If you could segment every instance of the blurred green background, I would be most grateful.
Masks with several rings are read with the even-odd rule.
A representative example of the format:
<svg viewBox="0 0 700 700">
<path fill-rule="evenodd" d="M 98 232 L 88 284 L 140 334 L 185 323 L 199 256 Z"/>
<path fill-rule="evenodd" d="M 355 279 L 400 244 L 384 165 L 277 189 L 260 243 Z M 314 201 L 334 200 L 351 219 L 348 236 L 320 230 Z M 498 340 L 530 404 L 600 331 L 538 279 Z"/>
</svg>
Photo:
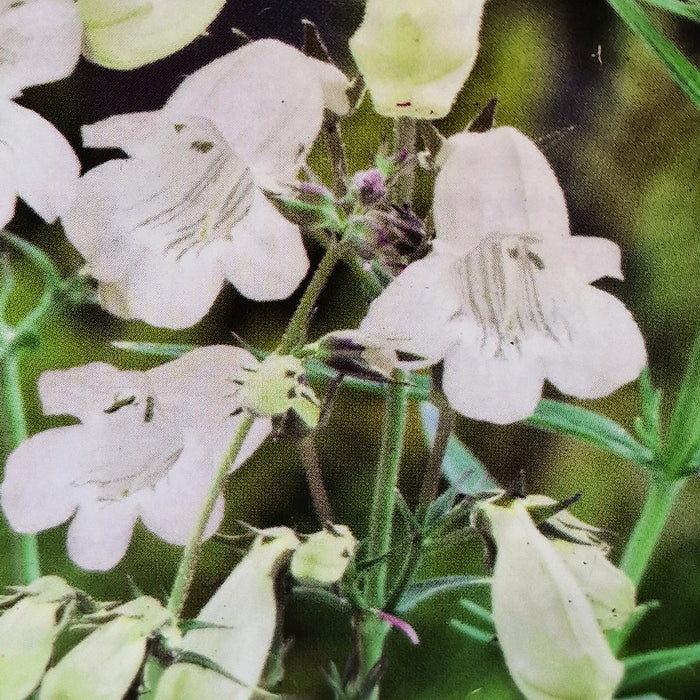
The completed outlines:
<svg viewBox="0 0 700 700">
<path fill-rule="evenodd" d="M 562 0 L 489 0 L 478 61 L 450 116 L 437 125 L 446 135 L 459 131 L 491 96 L 499 95 L 498 123 L 514 125 L 539 142 L 566 192 L 574 234 L 606 236 L 621 245 L 626 281 L 602 283 L 632 309 L 648 342 L 652 380 L 664 390 L 667 418 L 694 335 L 700 327 L 700 115 L 655 59 L 601 0 L 573 3 Z M 272 36 L 300 45 L 302 17 L 316 22 L 340 66 L 351 71 L 347 39 L 361 19 L 361 3 L 348 0 L 252 0 L 229 2 L 208 33 L 176 56 L 125 74 L 81 63 L 73 77 L 60 83 L 28 90 L 20 102 L 54 122 L 79 147 L 79 126 L 115 113 L 159 108 L 184 75 L 239 45 L 230 30 L 236 26 L 253 38 Z M 567 438 L 557 438 L 523 426 L 495 427 L 461 419 L 458 433 L 504 485 L 524 468 L 530 489 L 560 499 L 582 490 L 584 496 L 573 510 L 579 517 L 616 533 L 617 552 L 621 551 L 643 501 L 646 479 L 638 468 Z M 43 370 L 102 360 L 122 367 L 147 368 L 157 361 L 114 349 L 107 342 L 117 339 L 204 343 L 231 342 L 231 329 L 262 349 L 274 349 L 299 295 L 283 303 L 254 304 L 227 288 L 208 317 L 191 330 L 176 333 L 119 321 L 91 306 L 60 311 L 44 327 L 39 350 L 23 359 L 23 378 L 31 433 L 57 424 L 43 416 L 36 396 L 36 379 Z M 455 596 L 417 608 L 410 618 L 422 640 L 414 649 L 399 633 L 391 636 L 385 698 L 405 699 L 517 698 L 496 647 L 471 643 L 447 624 L 451 617 L 464 617 Z M 639 627 L 630 647 L 639 650 L 700 641 L 700 487 L 690 482 L 682 493 L 641 590 L 640 599 L 658 599 L 662 606 Z M 381 401 L 343 390 L 330 423 L 317 438 L 336 520 L 348 524 L 359 537 L 365 535 L 382 410 Z M 259 526 L 286 524 L 305 532 L 318 529 L 294 444 L 284 439 L 266 446 L 229 480 L 227 517 L 221 531 L 233 532 L 237 518 Z M 100 575 L 83 572 L 66 560 L 64 527 L 39 535 L 44 571 L 59 573 L 95 596 L 109 599 L 129 597 L 130 578 L 144 592 L 163 598 L 170 586 L 181 550 L 164 544 L 140 527 L 127 556 L 114 570 Z M 332 658 L 342 669 L 348 652 L 348 622 L 331 610 L 318 610 L 293 599 L 286 609 L 286 633 L 293 638 L 283 690 L 324 699 L 322 672 Z M 366 307 L 362 291 L 348 271 L 339 268 L 323 296 L 312 330 L 314 335 L 358 323 Z M 361 110 L 343 126 L 353 169 L 365 168 L 392 124 L 373 115 L 366 99 Z M 59 226 L 45 226 L 22 205 L 10 229 L 44 248 L 67 274 L 78 269 L 82 261 L 64 240 Z M 481 571 L 480 543 L 456 539 L 440 544 L 426 556 L 422 576 Z M 194 615 L 241 555 L 223 543 L 208 542 L 187 611 Z M 425 454 L 416 411 L 412 407 L 400 486 L 410 504 L 415 501 Z M 586 404 L 630 428 L 639 407 L 637 387 L 633 384 L 600 401 Z M 700 697 L 700 667 L 678 672 L 648 687 L 675 700 Z M 698 58 L 697 34 L 691 22 L 657 17 L 691 60 Z M 12 312 L 20 315 L 40 292 L 35 273 L 14 257 L 20 280 Z M 86 168 L 116 154 L 78 151 Z M 0 558 L 0 584 L 16 580 L 6 555 Z M 419 190 L 416 207 L 425 212 L 431 194 Z M 11 540 L 3 531 L 0 546 L 7 553 Z"/>
</svg>

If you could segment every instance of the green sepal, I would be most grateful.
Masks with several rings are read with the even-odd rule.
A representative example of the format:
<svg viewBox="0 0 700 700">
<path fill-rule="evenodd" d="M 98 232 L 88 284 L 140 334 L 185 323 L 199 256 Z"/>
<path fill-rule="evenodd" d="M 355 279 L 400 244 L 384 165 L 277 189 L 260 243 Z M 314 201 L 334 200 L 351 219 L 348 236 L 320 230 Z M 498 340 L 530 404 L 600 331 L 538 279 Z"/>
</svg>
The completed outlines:
<svg viewBox="0 0 700 700">
<path fill-rule="evenodd" d="M 115 348 L 150 356 L 154 355 L 164 357 L 177 358 L 197 348 L 199 346 L 187 344 L 171 344 L 152 342 L 128 341 L 112 341 L 110 344 Z"/>
<path fill-rule="evenodd" d="M 700 332 L 695 338 L 682 382 L 672 414 L 668 432 L 668 437 L 664 453 L 663 467 L 666 475 L 673 479 L 680 478 L 697 472 L 698 466 L 696 461 L 700 446 Z"/>
<path fill-rule="evenodd" d="M 420 603 L 421 603 L 443 593 L 473 586 L 490 585 L 490 578 L 465 575 L 452 575 L 433 578 L 418 582 L 408 586 L 402 595 L 394 611 L 398 616 L 402 616 L 409 612 Z"/>
</svg>

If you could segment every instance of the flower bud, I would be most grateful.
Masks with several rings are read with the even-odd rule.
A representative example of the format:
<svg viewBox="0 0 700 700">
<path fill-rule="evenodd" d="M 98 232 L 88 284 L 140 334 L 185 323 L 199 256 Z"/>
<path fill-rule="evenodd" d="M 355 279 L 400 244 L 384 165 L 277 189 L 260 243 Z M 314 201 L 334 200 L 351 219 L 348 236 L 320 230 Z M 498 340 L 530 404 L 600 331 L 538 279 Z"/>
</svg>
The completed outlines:
<svg viewBox="0 0 700 700">
<path fill-rule="evenodd" d="M 502 498 L 479 502 L 476 513 L 485 517 L 497 549 L 492 581 L 492 609 L 498 640 L 510 673 L 519 689 L 528 700 L 549 700 L 566 697 L 581 700 L 610 700 L 623 675 L 623 665 L 614 657 L 598 622 L 595 606 L 587 592 L 595 590 L 597 598 L 609 602 L 610 597 L 604 589 L 610 579 L 608 568 L 595 563 L 586 572 L 590 580 L 582 586 L 581 566 L 584 559 L 577 562 L 568 554 L 562 555 L 559 546 L 543 535 L 533 521 L 526 507 L 534 502 L 528 498 L 508 500 Z M 602 550 L 581 544 L 592 554 Z M 572 562 L 577 573 L 570 569 Z M 535 496 L 535 505 L 541 505 Z M 619 584 L 615 579 L 613 589 Z"/>
<path fill-rule="evenodd" d="M 0 697 L 4 700 L 22 700 L 30 695 L 38 685 L 50 660 L 56 639 L 75 605 L 76 591 L 57 576 L 45 576 L 18 590 L 15 603 L 0 616 Z"/>
<path fill-rule="evenodd" d="M 297 548 L 292 557 L 290 567 L 290 572 L 296 579 L 315 582 L 326 585 L 335 583 L 341 579 L 355 551 L 357 543 L 349 528 L 344 525 L 333 524 L 321 531 L 312 534 Z"/>
<path fill-rule="evenodd" d="M 220 673 L 189 663 L 177 663 L 166 670 L 159 682 L 156 700 L 180 700 L 225 698 L 229 700 L 248 700 L 253 696 L 274 639 L 277 623 L 277 603 L 275 595 L 275 579 L 281 560 L 300 543 L 293 532 L 284 526 L 261 531 L 253 546 L 197 616 L 199 622 L 211 624 L 211 628 L 193 629 L 184 634 L 183 649 L 209 658 L 239 682 L 234 682 Z"/>
<path fill-rule="evenodd" d="M 146 595 L 113 609 L 108 614 L 117 616 L 101 625 L 64 656 L 57 665 L 48 671 L 41 686 L 39 700 L 54 700 L 58 698 L 90 698 L 102 700 L 122 700 L 142 666 L 146 654 L 147 642 L 161 627 L 169 627 L 171 634 L 175 631 L 171 614 L 156 600 Z"/>
<path fill-rule="evenodd" d="M 124 70 L 136 68 L 168 56 L 183 48 L 206 30 L 225 4 L 225 0 L 200 0 L 193 2 L 186 0 L 130 0 L 119 2 L 112 0 L 78 0 L 77 4 L 85 26 L 84 54 L 90 61 L 109 68 Z"/>
<path fill-rule="evenodd" d="M 449 111 L 455 98 L 473 67 L 479 47 L 478 37 L 485 0 L 448 0 L 438 3 L 428 0 L 368 0 L 363 22 L 350 41 L 351 51 L 370 91 L 375 109 L 380 114 L 391 117 L 405 116 L 424 119 L 436 119 L 444 117 Z"/>
<path fill-rule="evenodd" d="M 244 369 L 236 381 L 240 387 L 237 398 L 254 413 L 264 416 L 279 416 L 292 409 L 308 427 L 313 428 L 318 424 L 320 409 L 318 399 L 306 382 L 302 363 L 296 357 L 271 354 L 258 364 Z"/>
</svg>

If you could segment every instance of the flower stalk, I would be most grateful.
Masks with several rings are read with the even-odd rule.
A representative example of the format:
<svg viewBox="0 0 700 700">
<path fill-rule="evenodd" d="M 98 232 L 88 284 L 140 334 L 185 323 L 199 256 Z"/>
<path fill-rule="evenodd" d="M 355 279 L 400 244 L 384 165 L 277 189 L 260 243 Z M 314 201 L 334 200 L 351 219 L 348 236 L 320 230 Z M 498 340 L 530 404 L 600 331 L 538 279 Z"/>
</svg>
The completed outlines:
<svg viewBox="0 0 700 700">
<path fill-rule="evenodd" d="M 19 362 L 16 351 L 10 350 L 0 361 L 2 365 L 3 390 L 9 439 L 10 443 L 7 448 L 13 449 L 28 437 L 23 400 L 20 379 Z M 16 569 L 23 583 L 28 584 L 39 578 L 41 574 L 37 539 L 35 535 L 15 535 L 14 557 Z"/>
<path fill-rule="evenodd" d="M 183 554 L 169 598 L 167 607 L 176 619 L 180 616 L 193 579 L 201 548 L 203 535 L 217 499 L 223 487 L 224 481 L 231 466 L 235 461 L 254 422 L 254 417 L 248 412 L 239 426 L 229 447 L 220 464 L 208 491 L 200 513 L 186 545 Z"/>
<path fill-rule="evenodd" d="M 368 607 L 382 609 L 385 604 L 387 576 L 387 562 L 385 558 L 390 546 L 398 473 L 402 450 L 406 419 L 407 396 L 404 371 L 394 370 L 395 383 L 389 384 L 387 389 L 382 440 L 370 521 L 370 527 L 367 557 L 370 561 L 379 559 L 367 572 L 365 592 L 365 601 Z M 360 621 L 359 637 L 360 679 L 366 678 L 381 658 L 384 642 L 390 626 L 374 615 L 364 614 Z M 376 686 L 369 698 L 378 698 L 379 694 Z"/>
</svg>

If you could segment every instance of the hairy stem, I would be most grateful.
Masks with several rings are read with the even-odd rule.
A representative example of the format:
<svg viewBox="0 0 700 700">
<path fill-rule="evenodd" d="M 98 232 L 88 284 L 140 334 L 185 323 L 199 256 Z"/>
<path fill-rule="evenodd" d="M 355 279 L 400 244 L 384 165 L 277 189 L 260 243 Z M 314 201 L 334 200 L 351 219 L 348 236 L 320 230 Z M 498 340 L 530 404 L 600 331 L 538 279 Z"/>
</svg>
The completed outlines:
<svg viewBox="0 0 700 700">
<path fill-rule="evenodd" d="M 332 272 L 340 257 L 339 244 L 333 240 L 328 246 L 305 291 L 294 314 L 291 319 L 277 352 L 283 356 L 304 343 L 307 325 L 311 314 L 320 294 L 328 281 Z"/>
<path fill-rule="evenodd" d="M 232 441 L 217 470 L 188 541 L 185 547 L 167 605 L 168 609 L 176 618 L 180 616 L 194 576 L 201 548 L 203 535 L 217 499 L 222 490 L 225 479 L 231 466 L 237 457 L 254 420 L 253 416 L 246 413 L 234 436 Z"/>
<path fill-rule="evenodd" d="M 367 607 L 382 609 L 386 601 L 387 565 L 386 557 L 390 546 L 396 495 L 396 487 L 405 429 L 407 396 L 404 371 L 394 370 L 395 383 L 389 384 L 387 388 L 382 440 L 370 521 L 370 529 L 367 556 L 370 561 L 377 560 L 368 570 L 364 594 Z M 360 624 L 359 636 L 360 678 L 366 678 L 375 665 L 381 658 L 385 639 L 389 628 L 387 624 L 372 615 L 365 615 Z M 371 698 L 378 698 L 378 689 L 374 689 Z"/>
<path fill-rule="evenodd" d="M 408 117 L 400 117 L 395 120 L 394 127 L 394 149 L 397 154 L 402 155 L 406 164 L 397 175 L 392 194 L 393 203 L 399 206 L 411 205 L 413 200 L 413 192 L 415 181 L 414 155 L 416 146 L 417 124 L 415 119 Z"/>
</svg>

